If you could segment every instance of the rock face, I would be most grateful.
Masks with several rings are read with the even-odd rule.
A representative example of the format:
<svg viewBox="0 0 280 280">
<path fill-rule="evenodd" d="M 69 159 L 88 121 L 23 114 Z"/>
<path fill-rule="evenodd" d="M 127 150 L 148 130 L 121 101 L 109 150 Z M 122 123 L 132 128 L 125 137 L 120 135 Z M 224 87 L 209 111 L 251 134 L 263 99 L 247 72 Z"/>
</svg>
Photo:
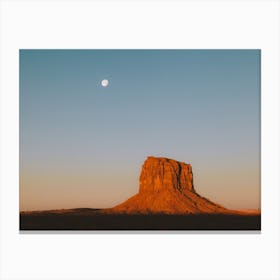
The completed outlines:
<svg viewBox="0 0 280 280">
<path fill-rule="evenodd" d="M 139 214 L 187 214 L 210 213 L 226 213 L 231 211 L 223 207 L 210 201 L 196 193 L 193 183 L 192 165 L 166 158 L 158 157 L 148 157 L 142 166 L 142 170 L 140 176 L 140 184 L 139 193 L 133 196 L 126 201 L 109 210 L 114 213 Z"/>
<path fill-rule="evenodd" d="M 140 177 L 140 188 L 139 193 L 143 194 L 147 192 L 159 192 L 163 190 L 178 191 L 183 192 L 186 190 L 194 191 L 193 182 L 193 178 L 192 169 L 191 165 L 165 158 L 148 157 L 148 158 L 143 165 L 142 170 Z"/>
</svg>

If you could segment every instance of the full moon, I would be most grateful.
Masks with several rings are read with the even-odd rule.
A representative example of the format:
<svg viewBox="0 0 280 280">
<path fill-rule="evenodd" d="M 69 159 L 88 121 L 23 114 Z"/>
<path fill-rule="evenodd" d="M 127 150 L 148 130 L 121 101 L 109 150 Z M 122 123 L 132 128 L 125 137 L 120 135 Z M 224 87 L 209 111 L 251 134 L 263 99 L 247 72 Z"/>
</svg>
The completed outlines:
<svg viewBox="0 0 280 280">
<path fill-rule="evenodd" d="M 101 85 L 104 87 L 107 87 L 109 83 L 110 82 L 106 79 L 105 79 L 101 81 Z"/>
</svg>

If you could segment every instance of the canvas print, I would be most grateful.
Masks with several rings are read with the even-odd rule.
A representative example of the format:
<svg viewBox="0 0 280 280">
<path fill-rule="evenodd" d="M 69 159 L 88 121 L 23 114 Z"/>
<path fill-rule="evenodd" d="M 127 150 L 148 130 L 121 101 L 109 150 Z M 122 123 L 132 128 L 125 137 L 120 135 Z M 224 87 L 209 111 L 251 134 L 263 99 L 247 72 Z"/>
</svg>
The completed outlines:
<svg viewBox="0 0 280 280">
<path fill-rule="evenodd" d="M 20 230 L 169 230 L 261 230 L 260 139 L 260 116 L 261 50 L 222 50 L 154 49 L 54 50 L 24 49 L 19 51 L 20 152 L 19 212 Z"/>
</svg>

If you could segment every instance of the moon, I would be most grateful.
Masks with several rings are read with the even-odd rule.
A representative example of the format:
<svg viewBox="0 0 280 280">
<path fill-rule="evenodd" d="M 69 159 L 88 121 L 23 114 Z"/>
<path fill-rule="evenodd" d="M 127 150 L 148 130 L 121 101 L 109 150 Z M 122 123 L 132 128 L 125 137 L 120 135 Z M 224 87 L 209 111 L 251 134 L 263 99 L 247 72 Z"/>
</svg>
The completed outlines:
<svg viewBox="0 0 280 280">
<path fill-rule="evenodd" d="M 109 81 L 107 79 L 103 79 L 101 82 L 101 84 L 103 87 L 107 87 L 109 85 Z"/>
</svg>

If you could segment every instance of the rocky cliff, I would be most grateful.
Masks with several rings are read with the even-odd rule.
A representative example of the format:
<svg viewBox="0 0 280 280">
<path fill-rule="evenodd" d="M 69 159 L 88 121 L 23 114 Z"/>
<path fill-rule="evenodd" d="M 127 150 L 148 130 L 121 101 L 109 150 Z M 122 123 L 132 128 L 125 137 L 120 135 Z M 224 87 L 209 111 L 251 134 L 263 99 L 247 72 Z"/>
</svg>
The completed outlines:
<svg viewBox="0 0 280 280">
<path fill-rule="evenodd" d="M 194 191 L 193 182 L 193 178 L 192 169 L 191 165 L 165 158 L 148 157 L 144 163 L 142 167 L 142 171 L 140 177 L 140 186 L 139 193 L 162 192 L 160 191 L 166 190 L 183 192 L 186 190 Z"/>
<path fill-rule="evenodd" d="M 214 213 L 226 213 L 231 211 L 199 195 L 195 190 L 193 184 L 192 165 L 166 158 L 158 157 L 148 157 L 142 166 L 142 170 L 140 176 L 140 184 L 139 193 L 133 196 L 126 201 L 109 210 L 114 213 L 139 214 L 183 214 Z"/>
</svg>

